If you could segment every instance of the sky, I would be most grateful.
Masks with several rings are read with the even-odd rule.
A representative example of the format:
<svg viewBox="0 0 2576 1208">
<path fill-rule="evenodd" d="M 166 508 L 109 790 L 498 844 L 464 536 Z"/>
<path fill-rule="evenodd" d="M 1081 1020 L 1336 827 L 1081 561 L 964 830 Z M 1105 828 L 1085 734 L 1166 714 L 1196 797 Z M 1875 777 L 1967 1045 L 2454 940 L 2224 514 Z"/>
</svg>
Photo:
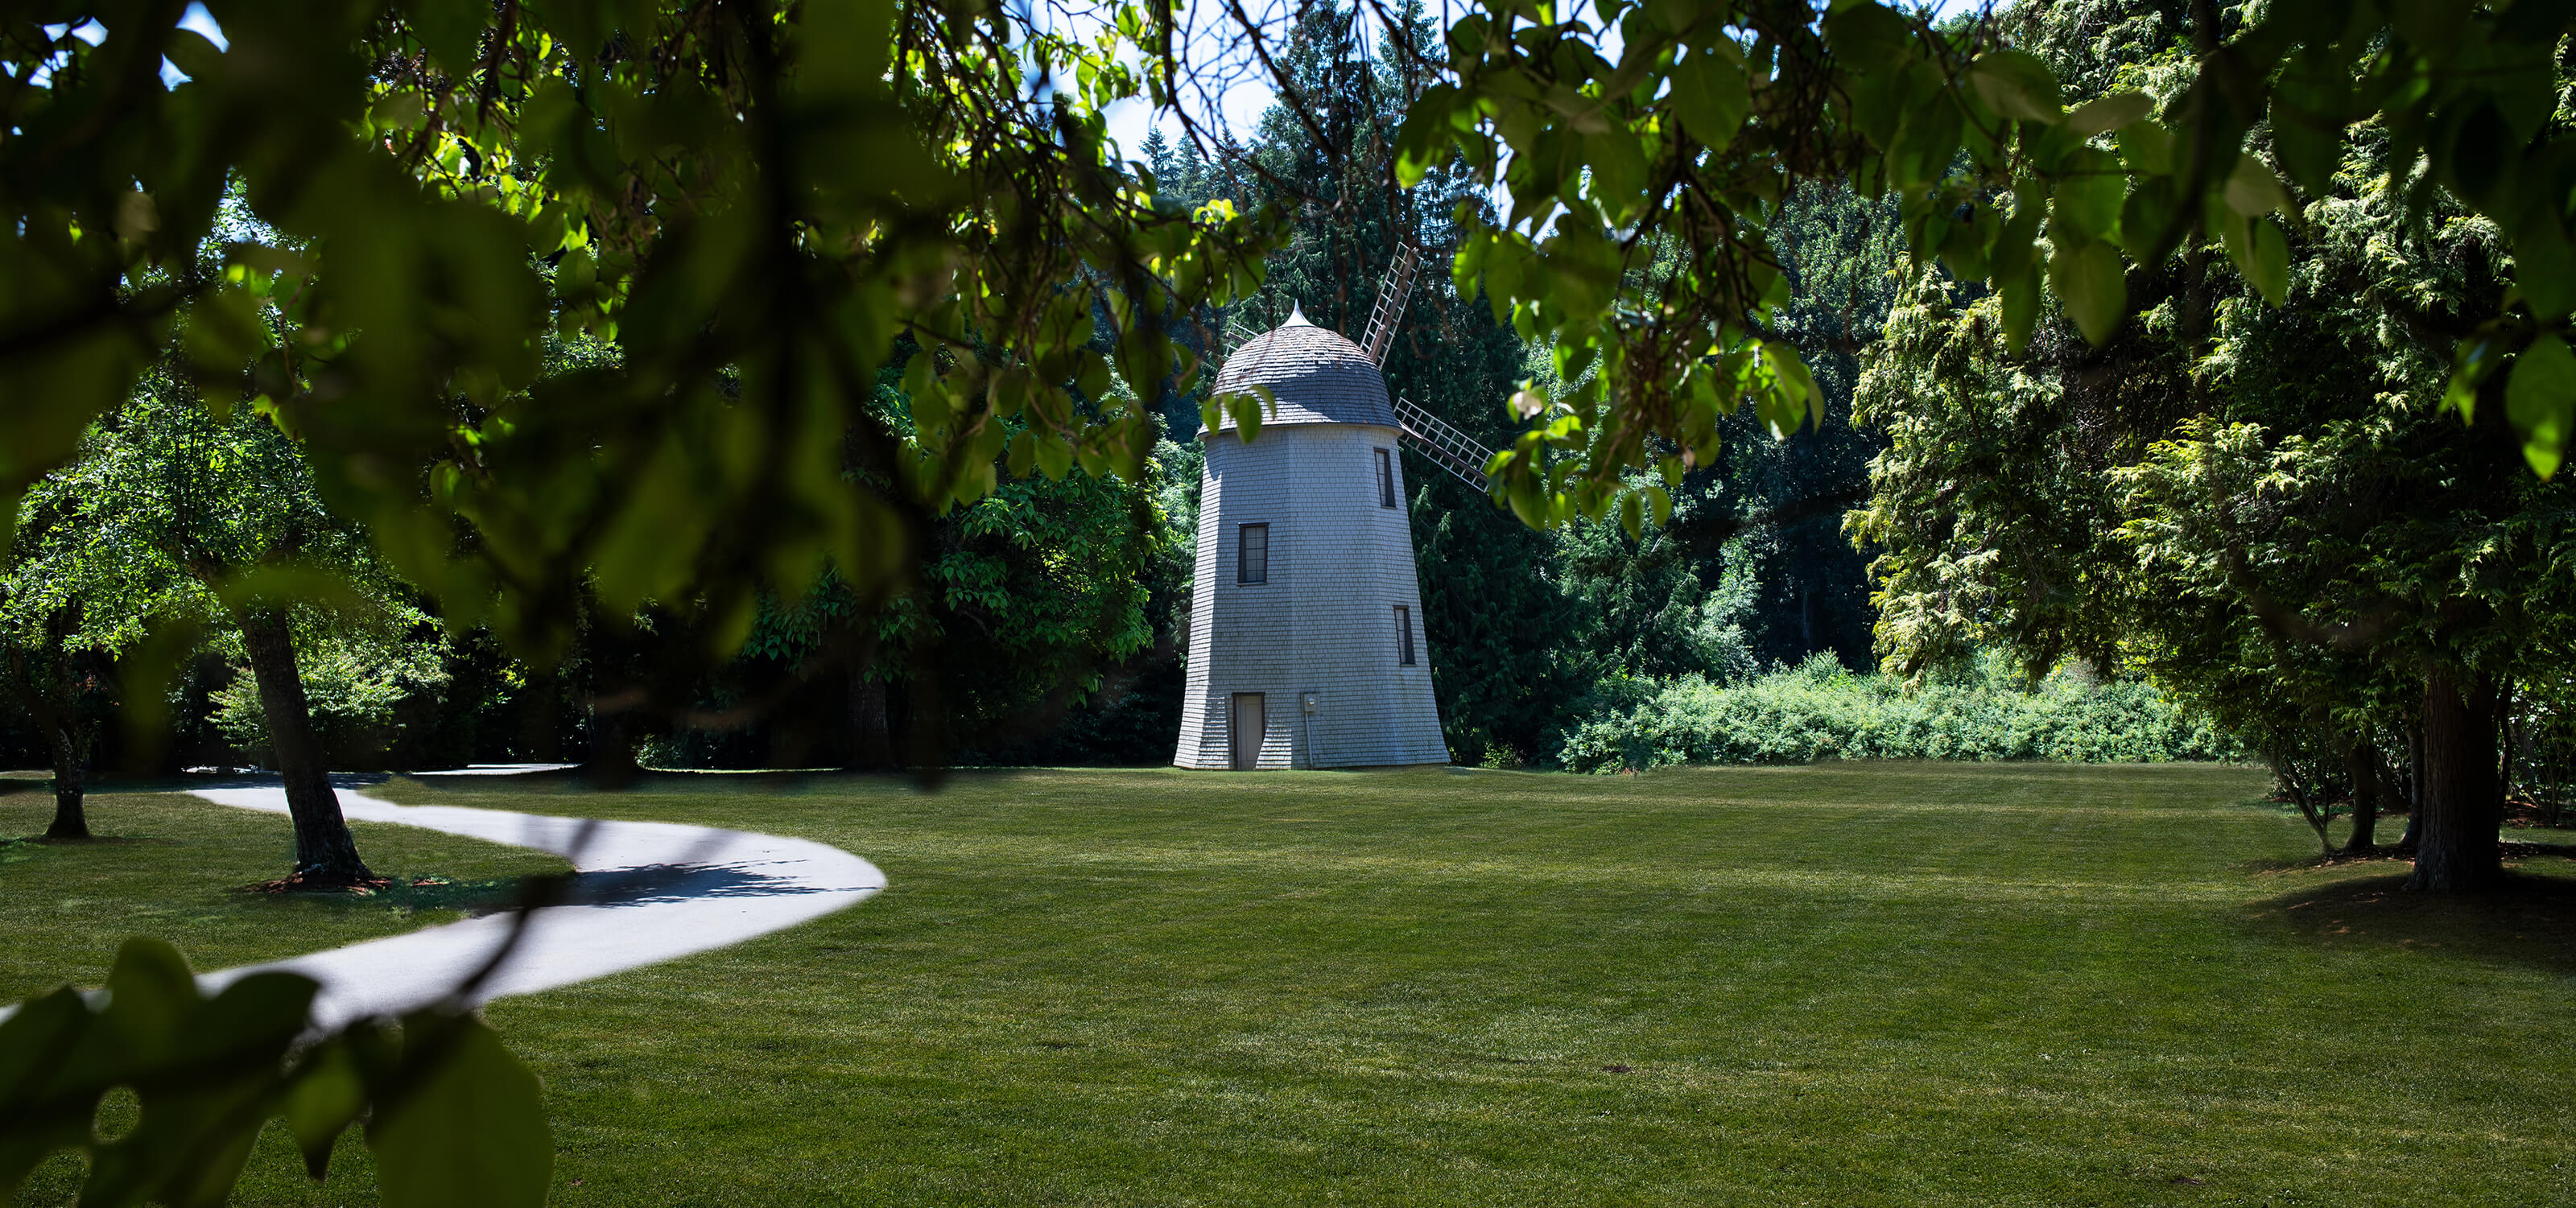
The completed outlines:
<svg viewBox="0 0 2576 1208">
<path fill-rule="evenodd" d="M 191 3 L 178 24 L 205 37 L 220 50 L 228 48 L 228 41 L 215 20 L 202 2 Z M 41 27 L 48 39 L 60 38 L 67 29 L 76 37 L 94 46 L 104 41 L 107 31 L 97 20 L 87 20 L 75 28 L 58 24 Z M 162 61 L 161 74 L 165 88 L 186 81 L 189 77 L 166 58 Z M 40 86 L 50 77 L 50 66 L 39 68 L 31 77 L 31 83 Z"/>
<path fill-rule="evenodd" d="M 1264 77 L 1255 72 L 1237 80 L 1219 96 L 1215 112 L 1232 131 L 1246 137 L 1257 128 L 1259 119 L 1277 95 Z M 1112 106 L 1107 113 L 1109 131 L 1128 158 L 1137 158 L 1149 131 L 1159 126 L 1169 139 L 1180 135 L 1178 120 L 1167 113 L 1157 113 L 1145 100 L 1132 100 Z M 1189 19 L 1193 29 L 1213 28 L 1223 11 L 1217 0 L 1190 0 Z M 1292 4 L 1277 0 L 1266 3 L 1246 0 L 1246 9 L 1258 16 L 1276 18 L 1276 24 L 1283 29 L 1294 10 Z M 1935 18 L 1957 11 L 1973 9 L 1978 0 L 1928 0 Z M 1448 14 L 1459 10 L 1460 0 L 1425 0 L 1440 25 L 1446 26 Z M 1623 44 L 1616 27 L 1603 30 L 1603 54 L 1615 61 Z M 1383 27 L 1364 9 L 1373 47 Z M 1591 20 L 1589 0 L 1579 0 L 1578 12 Z M 1193 107 L 1205 126 L 1206 110 Z M 1998 0 L 1997 9 L 2005 7 L 2009 0 Z"/>
</svg>

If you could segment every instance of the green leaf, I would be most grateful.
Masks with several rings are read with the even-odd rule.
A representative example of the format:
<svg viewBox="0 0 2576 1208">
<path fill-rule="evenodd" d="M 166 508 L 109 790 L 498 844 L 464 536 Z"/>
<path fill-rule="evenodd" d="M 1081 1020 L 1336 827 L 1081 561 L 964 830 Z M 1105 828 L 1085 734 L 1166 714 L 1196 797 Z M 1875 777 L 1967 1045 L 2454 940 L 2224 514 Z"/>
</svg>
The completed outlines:
<svg viewBox="0 0 2576 1208">
<path fill-rule="evenodd" d="M 2485 379 L 2492 374 L 2502 359 L 2493 337 L 2471 337 L 2460 341 L 2455 348 L 2453 372 L 2448 381 L 2442 403 L 2443 408 L 2459 411 L 2463 424 L 2473 424 L 2476 398 Z"/>
<path fill-rule="evenodd" d="M 2134 175 L 2160 175 L 2171 171 L 2173 135 L 2168 131 L 2152 122 L 2137 122 L 2119 128 L 2117 138 L 2119 153 L 2126 168 Z"/>
<path fill-rule="evenodd" d="M 2267 219 L 2256 219 L 2250 223 L 2251 231 L 2249 262 L 2239 267 L 2268 302 L 2277 307 L 2285 301 L 2288 272 L 2288 252 L 2284 235 L 2275 223 Z"/>
<path fill-rule="evenodd" d="M 2174 184 L 2170 177 L 2151 177 L 2138 182 L 2123 201 L 2118 238 L 2122 247 L 2134 260 L 2145 262 L 2153 258 L 2157 242 L 2173 222 L 2175 215 L 2173 202 Z"/>
<path fill-rule="evenodd" d="M 1892 143 L 1905 111 L 1905 77 L 1895 72 L 1880 71 L 1854 74 L 1847 84 L 1853 125 L 1873 144 L 1883 149 Z"/>
<path fill-rule="evenodd" d="M 405 15 L 413 31 L 424 46 L 450 74 L 462 77 L 476 65 L 485 25 L 492 14 L 491 6 L 483 0 L 412 0 L 406 7 Z"/>
<path fill-rule="evenodd" d="M 2037 266 L 2025 262 L 2019 271 L 2003 277 L 1998 284 L 2003 323 L 2008 350 L 2017 354 L 2025 348 L 2036 323 L 2042 293 Z"/>
<path fill-rule="evenodd" d="M 1579 140 L 1586 160 L 1592 169 L 1588 183 L 1588 191 L 1614 223 L 1623 224 L 1643 206 L 1647 168 L 1646 159 L 1634 134 L 1624 126 L 1617 126 L 1602 134 L 1585 136 Z"/>
<path fill-rule="evenodd" d="M 596 262 L 589 248 L 583 247 L 566 252 L 557 266 L 555 288 L 558 296 L 568 301 L 587 301 L 596 284 Z"/>
<path fill-rule="evenodd" d="M 2052 230 L 2062 227 L 2078 239 L 2089 241 L 2109 239 L 2117 232 L 2124 196 L 2125 177 L 2113 157 L 2097 148 L 2085 148 L 2069 158 L 2065 174 L 2053 188 Z"/>
<path fill-rule="evenodd" d="M 1940 243 L 1940 257 L 1953 273 L 1963 280 L 1978 280 L 1986 278 L 1991 270 L 1987 254 L 2002 225 L 1996 210 L 1991 205 L 1976 205 L 1967 221 L 1950 223 Z"/>
<path fill-rule="evenodd" d="M 2270 126 L 2274 151 L 2283 167 L 2300 186 L 2311 195 L 2321 194 L 2331 185 L 2333 173 L 2339 165 L 2343 148 L 2341 129 L 2324 130 L 2294 112 L 2286 112 L 2280 98 L 2274 97 L 2270 110 Z"/>
<path fill-rule="evenodd" d="M 179 28 L 168 31 L 162 53 L 182 72 L 196 79 L 210 79 L 222 70 L 222 52 L 209 40 L 194 30 Z"/>
<path fill-rule="evenodd" d="M 66 1090 L 54 1084 L 55 1075 L 95 1017 L 79 993 L 68 987 L 22 1006 L 0 1025 L 0 1112 L 25 1113 L 39 1096 Z M 37 1162 L 55 1149 L 85 1143 L 91 1136 L 95 1105 L 106 1084 L 97 1081 L 95 1090 L 75 1100 L 70 1109 L 51 1116 L 20 1117 L 20 1123 L 0 1132 L 0 1192 L 13 1191 Z"/>
<path fill-rule="evenodd" d="M 1051 480 L 1060 480 L 1069 472 L 1074 458 L 1074 447 L 1059 433 L 1050 432 L 1041 436 L 1036 442 L 1034 453 L 1038 469 Z"/>
<path fill-rule="evenodd" d="M 2276 174 L 2260 160 L 2250 155 L 2241 155 L 2225 185 L 2222 194 L 2229 209 L 2240 215 L 2251 217 L 2288 207 L 2288 197 Z"/>
<path fill-rule="evenodd" d="M 1782 385 L 1781 396 L 1786 409 L 1795 409 L 1802 405 L 1808 416 L 1820 429 L 1825 417 L 1825 396 L 1816 385 L 1811 373 L 1794 347 L 1783 342 L 1765 342 L 1764 353 Z"/>
<path fill-rule="evenodd" d="M 108 1004 L 100 1014 L 100 1027 L 92 1029 L 92 1039 L 111 1041 L 118 1049 L 110 1060 L 131 1067 L 165 1060 L 186 1038 L 185 1020 L 202 1001 L 187 963 L 170 944 L 156 939 L 134 936 L 121 944 L 107 982 Z"/>
<path fill-rule="evenodd" d="M 2514 234 L 2514 285 L 2537 320 L 2544 325 L 2562 322 L 2576 307 L 2576 244 L 2572 244 L 2557 223 L 2543 220 L 2524 222 Z"/>
<path fill-rule="evenodd" d="M 1266 410 L 1275 414 L 1276 406 L 1275 396 L 1268 387 L 1256 385 L 1242 391 L 1224 396 L 1221 403 L 1225 414 L 1234 418 L 1240 440 L 1247 444 L 1257 439 Z"/>
<path fill-rule="evenodd" d="M 1866 71 L 1882 68 L 1900 58 L 1908 48 L 1914 30 L 1903 16 L 1879 4 L 1865 2 L 1849 4 L 1830 13 L 1823 22 L 1823 33 L 1828 46 L 1835 55 L 1851 66 Z"/>
<path fill-rule="evenodd" d="M 838 99 L 862 96 L 882 90 L 893 37 L 893 5 L 890 0 L 835 0 L 831 3 L 800 5 L 797 54 L 800 91 L 809 96 Z"/>
<path fill-rule="evenodd" d="M 2061 247 L 2050 263 L 2051 286 L 2089 343 L 2099 346 L 2107 342 L 2115 335 L 2127 309 L 2124 268 L 2118 252 L 2108 243 L 2093 241 L 2070 247 Z"/>
<path fill-rule="evenodd" d="M 203 385 L 227 378 L 238 379 L 250 362 L 270 345 L 270 330 L 261 313 L 259 300 L 243 287 L 227 284 L 202 295 L 187 311 L 183 343 L 192 370 Z M 230 402 L 229 398 L 208 400 Z"/>
<path fill-rule="evenodd" d="M 1704 50 L 1677 66 L 1672 77 L 1672 98 L 1682 125 L 1692 138 L 1715 150 L 1729 146 L 1740 132 L 1752 106 L 1747 79 L 1743 67 L 1727 54 Z"/>
<path fill-rule="evenodd" d="M 291 972 L 256 973 L 233 982 L 197 1010 L 186 1029 L 185 1050 L 188 1056 L 209 1058 L 231 1052 L 262 1052 L 286 1047 L 305 1029 L 317 984 L 312 979 Z"/>
<path fill-rule="evenodd" d="M 325 1178 L 335 1142 L 354 1120 L 366 1101 L 364 1088 L 346 1047 L 334 1042 L 316 1052 L 301 1068 L 283 1104 L 283 1118 L 305 1161 L 309 1176 L 317 1180 Z"/>
<path fill-rule="evenodd" d="M 2542 334 L 2515 359 L 2506 383 L 2507 416 L 2524 439 L 2523 453 L 2534 471 L 2544 480 L 2550 479 L 2563 462 L 2571 429 L 2576 427 L 2576 357 L 2558 334 Z"/>
<path fill-rule="evenodd" d="M 406 1019 L 401 1087 L 379 1096 L 379 1109 L 367 1128 L 367 1141 L 377 1161 L 383 1203 L 389 1208 L 541 1208 L 547 1197 L 553 1150 L 538 1079 L 508 1051 L 490 1029 L 472 1017 L 440 1017 L 420 1013 Z"/>
<path fill-rule="evenodd" d="M 1400 187 L 1409 189 L 1420 183 L 1430 170 L 1446 159 L 1454 142 L 1450 114 L 1458 99 L 1455 86 L 1446 83 L 1430 86 L 1409 108 L 1395 143 L 1396 161 L 1395 169 Z"/>
<path fill-rule="evenodd" d="M 2017 185 L 2012 212 L 1999 229 L 1989 258 L 1994 275 L 1999 281 L 2020 276 L 2033 266 L 2040 223 L 2048 208 L 2045 194 L 2036 180 L 2027 180 Z"/>
<path fill-rule="evenodd" d="M 2056 124 L 2065 118 L 2059 86 L 2045 63 L 2027 51 L 2007 49 L 1982 54 L 1970 68 L 1971 82 L 1987 105 L 2006 118 Z"/>
<path fill-rule="evenodd" d="M 2073 132 L 2087 136 L 2121 129 L 2145 118 L 2153 111 L 2153 100 L 2143 93 L 2130 91 L 2106 95 L 2077 107 L 2068 113 L 2066 123 Z"/>
</svg>

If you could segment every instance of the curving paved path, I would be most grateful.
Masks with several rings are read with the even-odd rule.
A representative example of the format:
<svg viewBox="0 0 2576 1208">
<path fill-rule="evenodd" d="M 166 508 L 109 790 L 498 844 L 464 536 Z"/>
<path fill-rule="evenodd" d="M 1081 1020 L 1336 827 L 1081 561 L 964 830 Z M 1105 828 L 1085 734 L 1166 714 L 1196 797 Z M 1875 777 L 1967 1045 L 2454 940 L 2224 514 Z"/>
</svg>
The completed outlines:
<svg viewBox="0 0 2576 1208">
<path fill-rule="evenodd" d="M 884 874 L 867 860 L 810 840 L 668 823 L 581 819 L 452 806 L 402 806 L 341 787 L 338 794 L 348 819 L 413 826 L 554 853 L 572 860 L 578 872 L 569 903 L 535 911 L 515 953 L 467 999 L 473 1006 L 500 996 L 542 991 L 741 942 L 855 905 L 886 886 Z M 252 972 L 287 969 L 320 982 L 311 1024 L 325 1031 L 368 1016 L 399 1014 L 441 1001 L 487 963 L 508 937 L 514 917 L 504 912 L 280 961 L 205 974 L 199 981 L 210 992 Z M 284 814 L 283 788 L 263 786 L 190 790 L 217 804 Z"/>
</svg>

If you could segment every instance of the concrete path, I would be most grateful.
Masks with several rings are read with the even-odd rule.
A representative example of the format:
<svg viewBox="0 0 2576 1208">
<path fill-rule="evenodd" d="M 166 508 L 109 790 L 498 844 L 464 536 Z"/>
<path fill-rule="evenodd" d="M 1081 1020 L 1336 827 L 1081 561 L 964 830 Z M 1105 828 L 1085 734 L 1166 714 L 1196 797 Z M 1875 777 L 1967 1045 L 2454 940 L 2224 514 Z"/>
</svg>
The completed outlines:
<svg viewBox="0 0 2576 1208">
<path fill-rule="evenodd" d="M 338 794 L 348 819 L 418 827 L 564 855 L 579 871 L 569 903 L 534 911 L 515 951 L 471 994 L 469 1003 L 550 989 L 741 942 L 855 905 L 886 886 L 884 874 L 867 860 L 814 841 L 678 824 L 581 819 L 452 806 L 400 806 L 342 787 Z M 281 961 L 209 973 L 200 979 L 208 993 L 252 972 L 287 969 L 321 983 L 312 1014 L 316 1030 L 329 1030 L 368 1016 L 399 1014 L 443 1000 L 485 966 L 506 942 L 516 916 L 504 912 Z M 194 795 L 223 805 L 286 813 L 282 787 L 192 789 Z"/>
</svg>

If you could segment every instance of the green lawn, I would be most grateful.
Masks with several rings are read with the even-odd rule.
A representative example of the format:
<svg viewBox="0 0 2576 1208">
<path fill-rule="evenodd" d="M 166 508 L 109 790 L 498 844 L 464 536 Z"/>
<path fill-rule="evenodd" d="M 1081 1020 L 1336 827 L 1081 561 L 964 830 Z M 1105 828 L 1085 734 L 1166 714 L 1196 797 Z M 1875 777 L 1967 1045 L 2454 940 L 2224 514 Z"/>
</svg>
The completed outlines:
<svg viewBox="0 0 2576 1208">
<path fill-rule="evenodd" d="M 143 933 L 173 940 L 202 969 L 291 956 L 463 917 L 457 909 L 507 896 L 509 878 L 569 867 L 553 856 L 405 827 L 358 823 L 353 831 L 374 872 L 396 879 L 398 889 L 364 897 L 275 896 L 248 892 L 249 887 L 292 871 L 293 834 L 285 818 L 220 807 L 177 793 L 91 794 L 86 807 L 92 831 L 103 841 L 55 844 L 38 838 L 53 815 L 53 796 L 40 782 L 0 778 L 0 1002 L 16 1001 L 70 982 L 93 986 L 103 981 L 121 939 Z M 410 882 L 433 878 L 451 883 L 424 887 Z"/>
<path fill-rule="evenodd" d="M 2305 868 L 2311 835 L 2259 796 L 2259 774 L 2213 767 L 1835 765 L 1590 778 L 1495 772 L 1228 775 L 1091 771 L 963 774 L 931 796 L 900 780 L 659 777 L 619 796 L 524 780 L 396 782 L 391 798 L 710 823 L 822 838 L 878 860 L 894 887 L 868 905 L 763 941 L 491 1009 L 502 1034 L 545 1076 L 558 1131 L 557 1204 L 1718 1203 L 2373 1204 L 2568 1202 L 2576 1186 L 2576 863 L 2533 864 L 2518 894 L 2469 904 L 2393 894 L 2399 864 Z M 11 993 L 98 970 L 117 930 L 164 933 L 208 967 L 391 926 L 389 910 L 248 901 L 223 889 L 277 868 L 284 821 L 149 798 L 106 800 L 105 829 L 188 842 L 209 869 L 227 833 L 255 859 L 184 875 L 149 842 L 9 854 L 0 976 Z M 244 1203 L 372 1203 L 362 1154 L 315 1188 L 273 1133 L 254 1160 Z M 380 864 L 489 876 L 502 865 L 462 842 L 363 832 Z M 40 798 L 0 799 L 8 833 L 41 829 Z M 71 1172 L 58 1162 L 27 1199 L 65 1199 Z M 77 914 L 91 953 L 49 930 Z"/>
</svg>

